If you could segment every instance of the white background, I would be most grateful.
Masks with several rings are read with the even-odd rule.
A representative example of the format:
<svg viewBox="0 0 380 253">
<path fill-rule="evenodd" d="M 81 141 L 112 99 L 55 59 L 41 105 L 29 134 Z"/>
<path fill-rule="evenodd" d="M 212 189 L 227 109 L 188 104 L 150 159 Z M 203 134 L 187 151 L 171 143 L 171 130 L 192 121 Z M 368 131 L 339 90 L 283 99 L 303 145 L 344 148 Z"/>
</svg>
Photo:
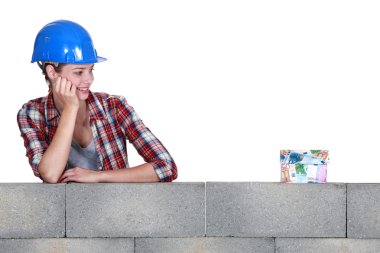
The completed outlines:
<svg viewBox="0 0 380 253">
<path fill-rule="evenodd" d="M 1 111 L 0 182 L 42 182 L 34 176 L 26 158 L 16 119 L 17 112 L 26 101 L 47 95 L 47 87 L 37 65 L 30 63 L 35 35 L 45 24 L 58 19 L 68 19 L 83 25 L 91 34 L 99 55 L 108 58 L 107 62 L 96 64 L 92 91 L 101 91 L 125 96 L 146 124 L 168 149 L 178 165 L 179 176 L 177 181 L 263 181 L 278 182 L 280 178 L 279 149 L 330 149 L 330 163 L 328 169 L 328 182 L 380 182 L 379 144 L 380 138 L 379 104 L 380 34 L 380 5 L 378 1 L 323 1 L 251 1 L 234 0 L 150 1 L 35 1 L 24 0 L 19 1 L 2 1 L 0 5 Z M 143 161 L 129 145 L 131 166 L 138 165 Z"/>
</svg>

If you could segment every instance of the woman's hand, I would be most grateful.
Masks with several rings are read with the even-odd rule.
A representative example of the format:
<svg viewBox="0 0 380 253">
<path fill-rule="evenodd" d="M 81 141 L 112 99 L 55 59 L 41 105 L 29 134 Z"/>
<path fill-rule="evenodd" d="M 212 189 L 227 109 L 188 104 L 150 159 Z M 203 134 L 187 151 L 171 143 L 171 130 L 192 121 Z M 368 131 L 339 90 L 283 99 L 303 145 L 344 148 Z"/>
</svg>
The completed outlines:
<svg viewBox="0 0 380 253">
<path fill-rule="evenodd" d="M 79 107 L 79 100 L 76 94 L 77 87 L 68 80 L 65 78 L 59 76 L 53 84 L 53 93 L 54 101 L 57 107 L 61 112 L 66 108 L 74 109 L 78 109 Z"/>
<path fill-rule="evenodd" d="M 83 169 L 79 167 L 75 167 L 64 172 L 59 180 L 59 183 L 75 182 L 90 183 L 98 183 L 99 181 L 99 172 L 91 170 L 85 169 Z"/>
</svg>

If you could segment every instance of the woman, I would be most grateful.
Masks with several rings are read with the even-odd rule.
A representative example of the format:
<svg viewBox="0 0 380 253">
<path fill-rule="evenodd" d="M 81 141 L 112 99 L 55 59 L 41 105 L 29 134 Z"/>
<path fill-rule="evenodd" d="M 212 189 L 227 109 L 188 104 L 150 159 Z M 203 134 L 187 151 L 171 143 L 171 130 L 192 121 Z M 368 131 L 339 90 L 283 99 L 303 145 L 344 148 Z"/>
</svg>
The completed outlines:
<svg viewBox="0 0 380 253">
<path fill-rule="evenodd" d="M 171 181 L 177 178 L 177 171 L 175 163 L 169 153 L 162 144 L 143 123 L 133 109 L 122 96 L 112 96 L 105 93 L 90 92 L 90 88 L 94 79 L 93 72 L 94 63 L 107 60 L 98 56 L 88 32 L 79 24 L 65 20 L 58 20 L 43 27 L 37 35 L 35 42 L 32 63 L 37 62 L 41 69 L 49 86 L 49 94 L 45 97 L 34 99 L 23 105 L 17 116 L 18 123 L 24 142 L 27 157 L 35 175 L 48 183 L 85 182 L 138 182 Z M 126 144 L 127 139 L 133 144 L 146 163 L 135 167 L 129 167 L 128 162 Z"/>
</svg>

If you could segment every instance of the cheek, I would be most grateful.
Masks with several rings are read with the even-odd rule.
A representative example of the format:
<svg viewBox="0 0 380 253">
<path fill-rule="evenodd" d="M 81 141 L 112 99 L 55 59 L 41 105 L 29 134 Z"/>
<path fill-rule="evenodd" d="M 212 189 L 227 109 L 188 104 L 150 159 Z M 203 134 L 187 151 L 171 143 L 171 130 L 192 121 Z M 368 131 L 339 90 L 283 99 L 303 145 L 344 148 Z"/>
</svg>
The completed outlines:
<svg viewBox="0 0 380 253">
<path fill-rule="evenodd" d="M 79 86 L 81 82 L 80 81 L 78 78 L 70 78 L 70 80 L 69 78 L 70 82 L 76 86 Z"/>
<path fill-rule="evenodd" d="M 77 86 L 78 86 L 79 83 L 80 85 L 80 79 L 76 76 L 72 74 L 69 74 L 65 76 L 63 75 L 61 76 L 65 78 L 73 84 Z"/>
</svg>

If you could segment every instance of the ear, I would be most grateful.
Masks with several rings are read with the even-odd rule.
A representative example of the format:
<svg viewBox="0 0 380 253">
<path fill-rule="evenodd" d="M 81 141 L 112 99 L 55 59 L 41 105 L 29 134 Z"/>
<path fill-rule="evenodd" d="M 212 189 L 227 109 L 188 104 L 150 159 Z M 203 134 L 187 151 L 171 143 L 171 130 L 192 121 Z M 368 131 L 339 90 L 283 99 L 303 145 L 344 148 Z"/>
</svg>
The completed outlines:
<svg viewBox="0 0 380 253">
<path fill-rule="evenodd" d="M 47 75 L 50 80 L 54 80 L 58 77 L 58 73 L 55 70 L 53 66 L 49 64 L 49 65 L 46 66 L 46 73 Z"/>
</svg>

